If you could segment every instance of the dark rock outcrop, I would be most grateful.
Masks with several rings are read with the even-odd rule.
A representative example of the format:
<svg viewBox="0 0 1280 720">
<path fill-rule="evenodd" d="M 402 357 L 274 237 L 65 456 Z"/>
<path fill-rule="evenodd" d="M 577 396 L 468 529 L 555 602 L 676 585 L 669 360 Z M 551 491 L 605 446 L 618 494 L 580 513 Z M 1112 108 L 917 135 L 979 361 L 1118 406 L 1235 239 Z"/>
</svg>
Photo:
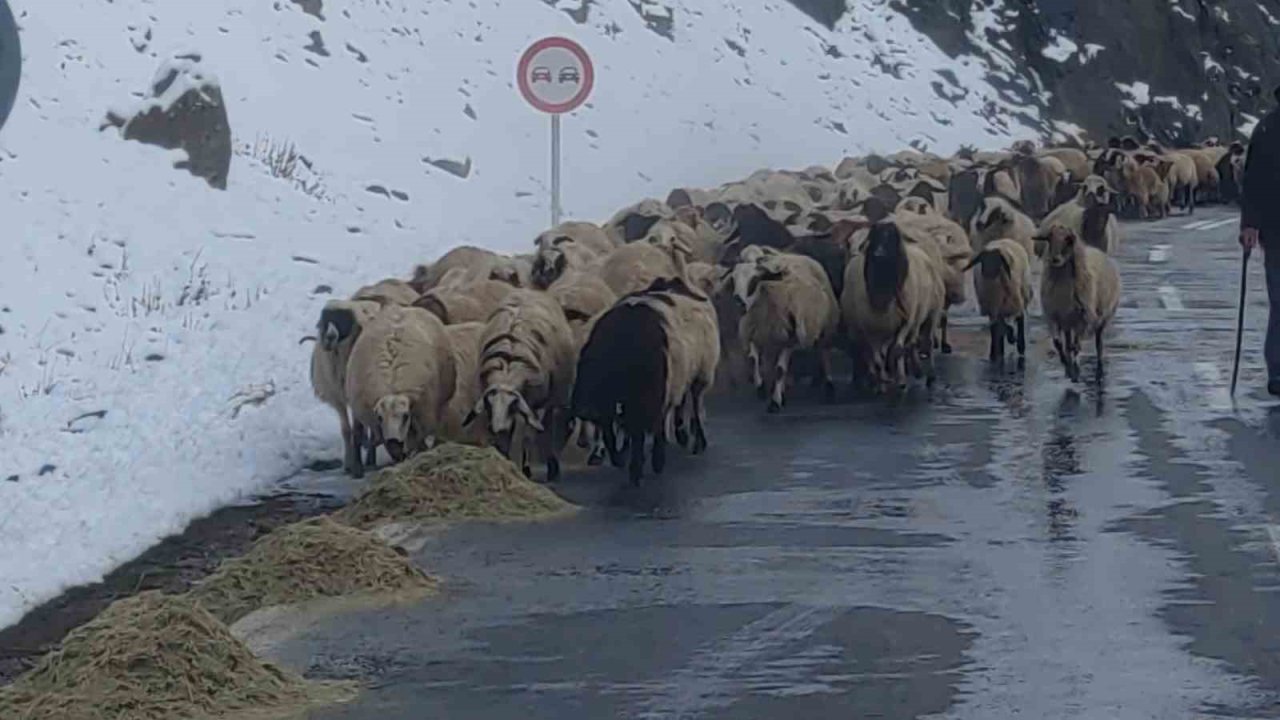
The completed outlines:
<svg viewBox="0 0 1280 720">
<path fill-rule="evenodd" d="M 989 79 L 1002 92 L 1039 107 L 1043 116 L 1068 121 L 1086 129 L 1098 142 L 1111 135 L 1132 134 L 1170 144 L 1191 143 L 1211 135 L 1227 138 L 1237 137 L 1251 118 L 1261 118 L 1271 105 L 1271 88 L 1280 82 L 1280 8 L 1269 11 L 1255 0 L 1163 0 L 1157 3 L 1134 0 L 1023 0 L 992 3 L 988 0 L 894 0 L 894 6 L 950 56 L 985 56 L 994 42 L 1003 45 L 1019 70 L 1017 77 L 993 71 Z M 978 30 L 974 15 L 990 8 L 999 20 Z M 1117 85 L 1131 87 L 1142 82 L 1149 92 L 1128 92 Z"/>
<path fill-rule="evenodd" d="M 108 113 L 105 126 L 119 128 L 123 138 L 169 149 L 183 149 L 188 159 L 175 163 L 175 168 L 184 169 L 206 180 L 213 188 L 226 189 L 232 153 L 231 134 L 225 103 L 218 83 L 199 69 L 200 56 L 184 54 L 163 65 L 151 87 L 152 99 L 132 114 Z"/>
</svg>

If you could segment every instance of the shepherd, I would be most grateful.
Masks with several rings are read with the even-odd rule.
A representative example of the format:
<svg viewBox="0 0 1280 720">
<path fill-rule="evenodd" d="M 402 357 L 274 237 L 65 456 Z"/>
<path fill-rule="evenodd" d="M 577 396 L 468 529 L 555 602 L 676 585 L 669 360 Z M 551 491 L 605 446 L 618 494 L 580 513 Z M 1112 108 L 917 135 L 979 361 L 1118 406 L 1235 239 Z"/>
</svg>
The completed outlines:
<svg viewBox="0 0 1280 720">
<path fill-rule="evenodd" d="M 1280 203 L 1277 194 L 1280 189 L 1280 106 L 1270 112 L 1257 126 L 1252 135 L 1243 179 L 1242 208 L 1239 241 L 1244 251 L 1245 264 L 1254 249 L 1260 246 L 1263 252 L 1265 273 L 1270 309 L 1264 352 L 1268 375 L 1267 389 L 1271 395 L 1280 397 L 1280 311 L 1276 308 L 1280 300 Z M 1280 103 L 1280 86 L 1272 93 Z"/>
</svg>

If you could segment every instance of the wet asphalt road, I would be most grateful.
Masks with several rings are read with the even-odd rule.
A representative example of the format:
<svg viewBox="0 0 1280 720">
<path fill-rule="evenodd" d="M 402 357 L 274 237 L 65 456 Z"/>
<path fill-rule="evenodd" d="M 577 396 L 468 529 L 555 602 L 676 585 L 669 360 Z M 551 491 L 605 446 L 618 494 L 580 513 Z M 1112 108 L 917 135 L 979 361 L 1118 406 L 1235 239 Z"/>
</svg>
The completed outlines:
<svg viewBox="0 0 1280 720">
<path fill-rule="evenodd" d="M 755 399 L 725 398 L 712 405 L 711 454 L 694 460 L 677 453 L 667 475 L 636 493 L 613 470 L 573 474 L 556 489 L 589 509 L 575 518 L 551 523 L 462 526 L 431 537 L 414 558 L 448 583 L 445 594 L 414 607 L 361 612 L 324 621 L 272 651 L 276 658 L 316 676 L 361 678 L 372 686 L 356 704 L 315 713 L 326 720 L 609 718 L 1103 718 L 1280 717 L 1280 409 L 1260 392 L 1264 295 L 1259 266 L 1254 268 L 1245 369 L 1235 408 L 1227 394 L 1239 268 L 1233 213 L 1207 208 L 1194 217 L 1128 226 L 1121 254 L 1125 295 L 1104 383 L 1071 388 L 1047 351 L 1041 320 L 1033 319 L 1033 349 L 1025 370 L 992 368 L 985 360 L 985 336 L 971 310 L 962 314 L 956 355 L 944 359 L 939 387 L 902 398 L 830 405 L 799 396 L 781 416 L 766 416 Z"/>
</svg>

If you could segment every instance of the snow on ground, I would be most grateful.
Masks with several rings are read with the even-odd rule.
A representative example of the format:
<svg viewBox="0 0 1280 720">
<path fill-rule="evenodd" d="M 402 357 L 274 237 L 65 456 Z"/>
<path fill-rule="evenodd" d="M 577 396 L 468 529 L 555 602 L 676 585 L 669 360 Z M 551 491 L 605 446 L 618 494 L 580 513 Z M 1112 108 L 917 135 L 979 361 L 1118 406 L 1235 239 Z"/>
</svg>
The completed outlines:
<svg viewBox="0 0 1280 720">
<path fill-rule="evenodd" d="M 1064 63 L 1076 56 L 1079 51 L 1078 45 L 1068 38 L 1056 32 L 1052 32 L 1051 37 L 1052 41 L 1041 51 L 1045 57 L 1060 63 Z"/>
<path fill-rule="evenodd" d="M 1149 104 L 1151 102 L 1149 85 L 1146 82 L 1137 81 L 1128 84 L 1124 83 L 1115 83 L 1116 87 L 1128 97 L 1121 101 L 1123 105 L 1132 109 Z"/>
<path fill-rule="evenodd" d="M 591 104 L 565 121 L 565 204 L 569 215 L 600 220 L 622 205 L 681 185 L 712 185 L 767 167 L 834 164 L 845 154 L 897 149 L 914 140 L 946 153 L 967 142 L 998 146 L 1033 133 L 1006 115 L 1013 108 L 985 83 L 982 63 L 950 60 L 881 0 L 865 0 L 831 33 L 788 5 L 713 0 L 561 2 L 378 0 L 324 1 L 322 20 L 291 1 L 155 2 L 151 0 L 60 0 L 58 13 L 47 12 L 47 0 L 10 0 L 21 27 L 24 57 L 21 98 L 0 138 L 0 216 L 12 219 L 0 298 L 0 613 L 1 627 L 69 585 L 93 580 L 190 520 L 267 485 L 315 458 L 339 455 L 335 417 L 312 398 L 307 380 L 308 347 L 299 345 L 325 297 L 409 268 L 460 242 L 523 251 L 546 222 L 547 119 L 528 109 L 512 87 L 517 55 L 538 36 L 563 33 L 580 39 L 596 59 L 598 83 Z M 236 148 L 226 192 L 171 167 L 184 154 L 123 141 L 115 130 L 98 131 L 109 108 L 135 106 L 162 63 L 193 51 L 202 57 L 201 72 L 221 80 Z M 271 160 L 291 147 L 303 156 L 293 177 L 275 177 Z"/>
</svg>

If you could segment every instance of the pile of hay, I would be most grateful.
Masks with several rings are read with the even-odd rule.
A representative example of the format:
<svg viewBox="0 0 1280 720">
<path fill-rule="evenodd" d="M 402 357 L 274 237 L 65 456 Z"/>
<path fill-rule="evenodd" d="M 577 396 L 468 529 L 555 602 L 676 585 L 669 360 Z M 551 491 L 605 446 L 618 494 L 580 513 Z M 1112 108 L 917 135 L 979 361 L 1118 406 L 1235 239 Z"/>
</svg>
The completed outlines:
<svg viewBox="0 0 1280 720">
<path fill-rule="evenodd" d="M 260 661 L 227 628 L 190 598 L 148 592 L 115 603 L 93 620 L 70 633 L 59 649 L 45 656 L 36 667 L 8 688 L 0 689 L 0 717 L 28 720 L 167 720 L 222 717 L 249 712 L 255 717 L 285 716 L 319 704 L 349 699 L 352 693 L 348 686 L 310 683 L 292 673 Z"/>
<path fill-rule="evenodd" d="M 224 562 L 216 572 L 196 585 L 189 594 L 216 617 L 230 624 L 263 607 L 295 603 L 315 598 L 377 593 L 419 596 L 435 588 L 436 583 L 388 545 L 370 533 L 340 524 L 326 517 L 319 517 L 281 528 L 258 540 L 245 556 Z"/>
<path fill-rule="evenodd" d="M 574 507 L 550 491 L 526 479 L 516 467 L 493 448 L 480 448 L 456 444 L 444 444 L 380 472 L 372 479 L 368 488 L 350 504 L 334 515 L 338 520 L 367 529 L 389 521 L 467 519 L 540 518 L 564 514 Z"/>
</svg>

